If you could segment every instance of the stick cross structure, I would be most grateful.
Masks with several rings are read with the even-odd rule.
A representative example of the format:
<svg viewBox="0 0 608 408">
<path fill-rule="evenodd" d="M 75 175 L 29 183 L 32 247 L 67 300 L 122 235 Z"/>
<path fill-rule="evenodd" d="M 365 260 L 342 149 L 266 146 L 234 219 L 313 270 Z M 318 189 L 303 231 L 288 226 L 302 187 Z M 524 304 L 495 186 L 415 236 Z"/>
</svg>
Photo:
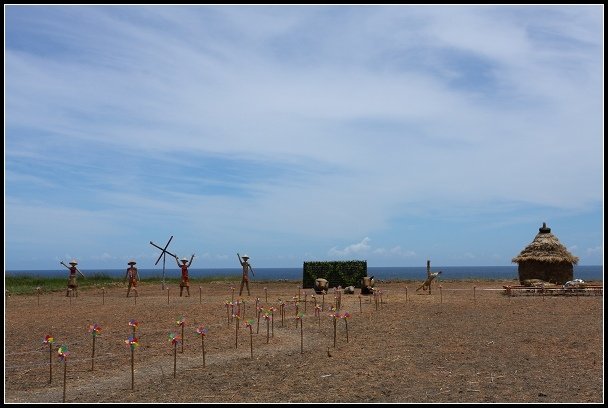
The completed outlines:
<svg viewBox="0 0 608 408">
<path fill-rule="evenodd" d="M 172 235 L 164 248 L 162 248 L 151 241 L 150 240 L 150 244 L 157 248 L 161 250 L 161 253 L 155 263 L 156 266 L 162 257 L 163 261 L 162 288 L 163 291 L 165 288 L 165 273 L 166 255 L 168 254 L 172 256 L 174 259 L 177 256 L 173 254 L 167 250 L 168 247 L 170 243 L 173 238 L 173 236 Z"/>
</svg>

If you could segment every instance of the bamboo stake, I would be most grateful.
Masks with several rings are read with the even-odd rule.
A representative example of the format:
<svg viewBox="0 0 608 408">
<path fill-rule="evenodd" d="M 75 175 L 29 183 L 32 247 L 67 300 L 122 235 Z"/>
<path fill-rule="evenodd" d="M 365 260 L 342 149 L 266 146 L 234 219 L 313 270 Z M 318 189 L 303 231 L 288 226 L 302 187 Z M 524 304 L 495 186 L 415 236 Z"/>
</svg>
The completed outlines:
<svg viewBox="0 0 608 408">
<path fill-rule="evenodd" d="M 362 302 L 361 295 L 359 295 L 359 301 L 360 309 L 360 313 L 362 313 Z"/>
<path fill-rule="evenodd" d="M 169 304 L 170 298 L 170 288 L 167 288 L 167 304 Z"/>
<path fill-rule="evenodd" d="M 264 287 L 265 295 L 265 302 L 268 303 L 268 298 L 267 287 Z"/>
<path fill-rule="evenodd" d="M 105 305 L 105 287 L 102 287 L 102 305 Z"/>
<path fill-rule="evenodd" d="M 202 304 L 202 287 L 199 287 L 199 304 Z"/>
</svg>

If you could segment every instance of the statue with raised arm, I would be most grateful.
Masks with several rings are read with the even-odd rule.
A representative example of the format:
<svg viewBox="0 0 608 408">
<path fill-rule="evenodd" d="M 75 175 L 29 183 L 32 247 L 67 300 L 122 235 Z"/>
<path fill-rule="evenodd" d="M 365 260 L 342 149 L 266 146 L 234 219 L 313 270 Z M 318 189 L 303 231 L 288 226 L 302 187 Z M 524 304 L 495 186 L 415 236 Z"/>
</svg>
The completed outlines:
<svg viewBox="0 0 608 408">
<path fill-rule="evenodd" d="M 248 261 L 250 256 L 246 255 L 243 255 L 242 259 L 238 252 L 237 254 L 240 263 L 242 267 L 242 279 L 240 287 L 239 296 L 242 296 L 243 286 L 246 285 L 248 296 L 250 296 L 249 283 L 249 271 L 251 271 L 254 277 L 254 272 L 251 266 Z"/>
</svg>

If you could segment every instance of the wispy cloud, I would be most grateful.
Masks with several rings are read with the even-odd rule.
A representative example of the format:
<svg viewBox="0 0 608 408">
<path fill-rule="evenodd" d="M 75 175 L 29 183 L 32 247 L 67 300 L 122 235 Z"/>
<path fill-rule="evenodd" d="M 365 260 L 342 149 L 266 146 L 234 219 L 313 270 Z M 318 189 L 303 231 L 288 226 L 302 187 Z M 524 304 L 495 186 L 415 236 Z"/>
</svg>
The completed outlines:
<svg viewBox="0 0 608 408">
<path fill-rule="evenodd" d="M 60 226 L 75 223 L 100 238 L 125 243 L 124 235 L 144 244 L 154 235 L 178 234 L 195 247 L 213 247 L 213 253 L 228 253 L 232 246 L 256 245 L 258 251 L 288 237 L 297 246 L 318 241 L 317 256 L 334 242 L 387 233 L 385 242 L 400 242 L 394 221 L 417 217 L 473 217 L 481 210 L 505 218 L 504 206 L 523 208 L 542 206 L 567 212 L 596 211 L 603 201 L 603 92 L 602 15 L 600 7 L 270 7 L 92 7 L 7 7 L 6 15 L 6 122 L 5 137 L 7 236 L 12 243 L 9 259 L 28 245 L 40 245 L 53 236 L 59 246 L 85 246 L 56 236 Z M 367 248 L 373 254 L 406 257 L 419 252 L 389 245 L 384 253 Z M 369 242 L 360 241 L 360 247 L 332 247 L 335 256 L 364 251 Z M 117 253 L 104 245 L 90 253 Z"/>
</svg>

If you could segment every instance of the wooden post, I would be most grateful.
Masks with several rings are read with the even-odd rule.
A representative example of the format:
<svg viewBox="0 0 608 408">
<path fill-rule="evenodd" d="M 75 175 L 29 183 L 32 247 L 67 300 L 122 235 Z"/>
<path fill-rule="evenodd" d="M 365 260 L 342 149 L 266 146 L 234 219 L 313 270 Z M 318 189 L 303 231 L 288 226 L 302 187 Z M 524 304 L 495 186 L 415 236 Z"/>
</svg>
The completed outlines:
<svg viewBox="0 0 608 408">
<path fill-rule="evenodd" d="M 185 352 L 184 351 L 183 346 L 184 348 L 184 340 L 185 342 L 184 335 L 184 323 L 182 323 L 181 326 L 181 353 Z"/>
<path fill-rule="evenodd" d="M 49 384 L 53 383 L 52 382 L 52 364 L 53 366 L 52 359 L 52 343 L 49 342 L 49 358 L 50 356 L 49 365 L 50 371 Z"/>
<path fill-rule="evenodd" d="M 238 348 L 238 332 L 239 327 L 238 323 L 239 317 L 238 315 L 235 315 L 235 322 L 236 320 L 235 329 L 235 349 Z"/>
<path fill-rule="evenodd" d="M 362 302 L 361 295 L 359 295 L 360 312 L 361 314 L 362 312 Z"/>
<path fill-rule="evenodd" d="M 337 325 L 335 313 L 334 314 L 333 319 L 334 337 L 334 341 L 333 345 L 335 349 L 336 346 L 336 331 Z"/>
<path fill-rule="evenodd" d="M 205 352 L 204 337 L 206 336 L 202 335 L 201 337 L 202 341 L 202 345 L 203 359 L 203 367 L 207 366 L 206 365 L 205 358 Z"/>
<path fill-rule="evenodd" d="M 408 289 L 406 285 L 405 290 L 406 303 L 408 300 Z"/>
<path fill-rule="evenodd" d="M 473 289 L 474 299 L 474 303 L 476 303 L 476 287 L 475 285 Z"/>
<path fill-rule="evenodd" d="M 93 335 L 92 353 L 92 357 L 91 362 L 92 363 L 91 368 L 92 372 L 94 370 L 94 366 L 95 348 L 95 343 L 96 337 L 97 336 Z"/>
<path fill-rule="evenodd" d="M 347 343 L 349 342 L 348 329 L 348 320 L 345 316 L 344 321 L 345 321 L 346 335 L 346 339 Z"/>
<path fill-rule="evenodd" d="M 66 399 L 66 393 L 67 375 L 67 358 L 65 358 L 64 361 L 64 369 L 63 388 L 63 398 L 62 402 L 65 403 Z"/>
<path fill-rule="evenodd" d="M 300 317 L 300 318 L 301 338 L 301 354 L 304 354 L 303 345 L 303 316 Z"/>
<path fill-rule="evenodd" d="M 130 346 L 131 348 L 131 389 L 134 390 L 134 350 L 132 346 Z"/>
<path fill-rule="evenodd" d="M 253 360 L 253 348 L 252 331 L 252 327 L 253 326 L 249 325 L 250 333 L 250 347 L 251 357 Z"/>
<path fill-rule="evenodd" d="M 267 345 L 269 342 L 269 333 L 270 329 L 269 331 L 270 325 L 269 316 L 265 314 L 265 319 L 267 323 Z"/>
<path fill-rule="evenodd" d="M 102 287 L 102 305 L 105 305 L 105 287 Z"/>
<path fill-rule="evenodd" d="M 268 303 L 268 296 L 267 289 L 268 288 L 264 287 L 265 295 L 265 302 Z"/>
<path fill-rule="evenodd" d="M 167 304 L 169 304 L 170 296 L 170 288 L 167 287 Z"/>
<path fill-rule="evenodd" d="M 176 378 L 176 364 L 177 346 L 177 342 L 175 342 L 174 345 L 174 368 L 173 377 Z"/>
<path fill-rule="evenodd" d="M 199 304 L 202 304 L 202 287 L 199 287 Z"/>
</svg>

